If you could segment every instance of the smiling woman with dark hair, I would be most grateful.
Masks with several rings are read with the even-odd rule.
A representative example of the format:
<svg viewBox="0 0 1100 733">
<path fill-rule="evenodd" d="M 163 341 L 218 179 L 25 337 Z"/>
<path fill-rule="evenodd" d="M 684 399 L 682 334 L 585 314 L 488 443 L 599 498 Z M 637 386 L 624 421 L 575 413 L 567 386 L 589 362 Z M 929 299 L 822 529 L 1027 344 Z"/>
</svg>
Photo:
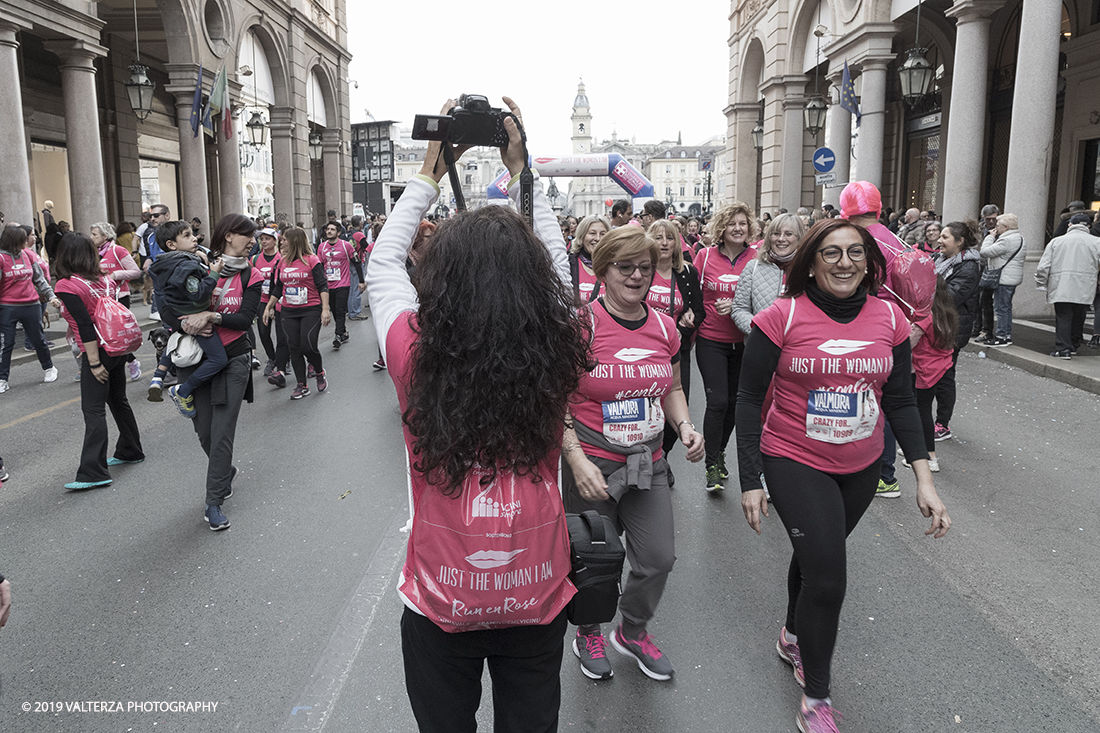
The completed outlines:
<svg viewBox="0 0 1100 733">
<path fill-rule="evenodd" d="M 569 542 L 557 479 L 566 405 L 589 361 L 583 327 L 574 310 L 562 233 L 537 180 L 533 189 L 534 228 L 509 208 L 492 206 L 460 213 L 439 227 L 418 263 L 415 289 L 405 266 L 421 220 L 439 195 L 438 181 L 447 173 L 440 142 L 431 142 L 422 172 L 410 180 L 373 249 L 366 273 L 371 312 L 401 407 L 413 508 L 407 555 L 398 591 L 406 607 L 401 623 L 406 688 L 420 731 L 475 732 L 483 666 L 487 660 L 493 686 L 495 731 L 546 733 L 557 730 L 566 606 L 576 590 L 569 580 Z M 526 159 L 519 130 L 511 116 L 503 122 L 510 140 L 501 157 L 517 184 Z M 527 576 L 520 594 L 508 589 L 516 573 Z M 519 109 L 506 97 L 511 112 L 518 117 Z M 511 185 L 510 194 L 517 199 L 520 185 Z"/>
</svg>

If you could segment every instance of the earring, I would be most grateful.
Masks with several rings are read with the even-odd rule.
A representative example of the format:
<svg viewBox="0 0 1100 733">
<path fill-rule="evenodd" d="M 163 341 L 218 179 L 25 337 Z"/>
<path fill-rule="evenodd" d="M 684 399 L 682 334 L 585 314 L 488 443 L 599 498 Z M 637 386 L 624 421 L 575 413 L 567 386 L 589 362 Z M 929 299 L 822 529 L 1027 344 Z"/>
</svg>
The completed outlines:
<svg viewBox="0 0 1100 733">
<path fill-rule="evenodd" d="M 814 277 L 814 272 L 811 270 L 809 273 L 809 277 L 812 278 Z"/>
</svg>

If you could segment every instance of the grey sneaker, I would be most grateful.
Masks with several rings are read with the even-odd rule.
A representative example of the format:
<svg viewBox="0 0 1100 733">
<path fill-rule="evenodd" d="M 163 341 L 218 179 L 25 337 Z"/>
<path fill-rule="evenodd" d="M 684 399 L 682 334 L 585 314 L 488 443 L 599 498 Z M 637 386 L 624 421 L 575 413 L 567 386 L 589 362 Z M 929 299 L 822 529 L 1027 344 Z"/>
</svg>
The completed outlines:
<svg viewBox="0 0 1100 733">
<path fill-rule="evenodd" d="M 591 679 L 598 680 L 610 679 L 614 673 L 610 663 L 605 653 L 606 641 L 598 627 L 595 631 L 583 635 L 579 629 L 572 644 L 573 651 L 580 661 L 581 669 L 584 675 Z"/>
<path fill-rule="evenodd" d="M 617 651 L 636 660 L 640 669 L 649 677 L 656 680 L 670 680 L 674 672 L 671 664 L 667 658 L 654 643 L 652 636 L 646 633 L 638 640 L 627 639 L 622 632 L 621 624 L 612 632 L 611 642 Z"/>
</svg>

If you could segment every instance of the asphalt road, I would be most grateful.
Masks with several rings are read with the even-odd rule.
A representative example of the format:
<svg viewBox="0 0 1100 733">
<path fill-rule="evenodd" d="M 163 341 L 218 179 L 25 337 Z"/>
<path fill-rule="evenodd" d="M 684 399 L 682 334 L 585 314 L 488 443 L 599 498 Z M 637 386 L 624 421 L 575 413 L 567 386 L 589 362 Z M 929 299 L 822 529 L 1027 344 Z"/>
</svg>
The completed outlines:
<svg viewBox="0 0 1100 733">
<path fill-rule="evenodd" d="M 111 488 L 68 493 L 61 486 L 73 480 L 83 428 L 71 361 L 62 361 L 62 380 L 45 386 L 34 362 L 13 369 L 12 391 L 0 397 L 0 451 L 12 476 L 0 492 L 0 568 L 14 583 L 11 623 L 0 632 L 0 731 L 415 731 L 404 691 L 398 631 L 402 606 L 395 592 L 408 510 L 396 400 L 390 379 L 369 366 L 377 355 L 372 322 L 351 323 L 352 341 L 337 353 L 323 345 L 330 390 L 297 402 L 260 380 L 255 404 L 244 406 L 237 438 L 238 477 L 225 508 L 232 529 L 214 534 L 202 520 L 205 461 L 189 423 L 168 404 L 147 403 L 144 380 L 129 387 L 148 460 L 116 470 Z M 899 466 L 904 493 L 899 500 L 877 500 L 849 541 L 849 586 L 834 665 L 833 697 L 845 731 L 1093 731 L 1100 727 L 1100 632 L 1090 620 L 1100 609 L 1100 552 L 1095 447 L 1100 398 L 964 352 L 954 440 L 940 444 L 937 484 L 955 523 L 945 540 L 930 540 L 913 499 L 913 479 Z M 791 731 L 800 691 L 773 648 L 784 613 L 789 545 L 774 515 L 759 538 L 745 526 L 735 490 L 717 498 L 704 494 L 702 467 L 687 465 L 680 450 L 674 456 L 678 561 L 651 631 L 677 668 L 672 683 L 653 682 L 613 650 L 616 678 L 599 684 L 582 677 L 569 650 L 564 660 L 561 731 Z M 218 703 L 207 712 L 159 709 L 169 702 Z M 698 425 L 704 404 L 698 398 L 691 408 Z M 487 704 L 480 719 L 491 730 Z M 139 356 L 151 368 L 149 346 Z M 126 710 L 145 702 L 155 709 Z"/>
</svg>

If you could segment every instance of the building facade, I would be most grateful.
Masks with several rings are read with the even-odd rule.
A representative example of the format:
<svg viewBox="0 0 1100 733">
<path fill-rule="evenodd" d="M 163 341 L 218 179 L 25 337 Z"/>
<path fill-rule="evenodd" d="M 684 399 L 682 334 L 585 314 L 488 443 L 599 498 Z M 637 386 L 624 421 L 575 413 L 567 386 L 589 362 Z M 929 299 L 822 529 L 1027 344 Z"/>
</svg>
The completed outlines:
<svg viewBox="0 0 1100 733">
<path fill-rule="evenodd" d="M 345 0 L 137 0 L 104 0 L 95 4 L 73 0 L 0 0 L 0 88 L 7 89 L 11 103 L 0 107 L 0 207 L 9 221 L 33 222 L 47 199 L 54 203 L 53 215 L 83 232 L 96 221 L 138 221 L 143 209 L 154 203 L 167 203 L 174 217 L 198 217 L 206 224 L 225 213 L 246 211 L 292 222 L 324 221 L 326 209 L 351 210 L 350 134 L 347 80 L 348 55 Z M 190 115 L 198 81 L 204 104 L 219 70 L 225 70 L 235 135 L 193 133 Z M 125 88 L 140 47 L 140 62 L 155 85 L 148 116 L 139 121 Z M 266 143 L 258 148 L 246 147 L 245 123 L 257 112 L 266 125 Z M 321 151 L 316 162 L 309 155 L 309 134 L 319 134 Z"/>
</svg>

